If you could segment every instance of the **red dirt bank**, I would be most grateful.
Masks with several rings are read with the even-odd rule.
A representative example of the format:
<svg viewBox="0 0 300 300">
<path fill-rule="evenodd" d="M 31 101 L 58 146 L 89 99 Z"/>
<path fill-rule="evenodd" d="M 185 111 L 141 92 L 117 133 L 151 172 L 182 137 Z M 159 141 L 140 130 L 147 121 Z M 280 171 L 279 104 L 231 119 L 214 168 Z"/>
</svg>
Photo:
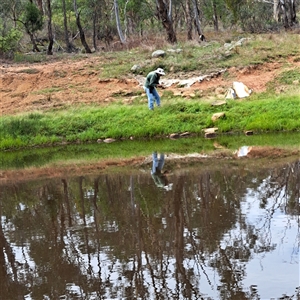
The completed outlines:
<svg viewBox="0 0 300 300">
<path fill-rule="evenodd" d="M 84 59 L 76 61 L 67 61 L 61 62 L 53 61 L 37 64 L 14 64 L 2 63 L 0 67 L 0 111 L 1 115 L 14 114 L 31 111 L 41 111 L 53 108 L 65 107 L 76 104 L 92 104 L 101 105 L 120 100 L 113 96 L 121 93 L 124 104 L 130 104 L 134 98 L 133 93 L 142 90 L 137 78 L 132 77 L 131 79 L 114 79 L 100 80 L 101 72 L 91 71 L 93 66 L 97 65 L 101 65 L 101 57 L 89 57 Z M 247 86 L 255 92 L 261 92 L 265 90 L 268 82 L 271 81 L 278 72 L 281 65 L 278 63 L 268 63 L 260 66 L 252 67 L 240 69 L 232 68 L 228 70 L 230 81 L 225 79 L 221 76 L 193 84 L 190 88 L 180 88 L 174 85 L 166 89 L 178 94 L 181 93 L 183 97 L 189 97 L 197 91 L 203 95 L 203 99 L 208 99 L 216 94 L 218 88 L 222 88 L 227 89 L 232 86 L 232 81 L 241 81 Z M 191 74 L 191 77 L 199 76 L 199 74 Z M 172 78 L 170 73 L 166 78 Z"/>
</svg>

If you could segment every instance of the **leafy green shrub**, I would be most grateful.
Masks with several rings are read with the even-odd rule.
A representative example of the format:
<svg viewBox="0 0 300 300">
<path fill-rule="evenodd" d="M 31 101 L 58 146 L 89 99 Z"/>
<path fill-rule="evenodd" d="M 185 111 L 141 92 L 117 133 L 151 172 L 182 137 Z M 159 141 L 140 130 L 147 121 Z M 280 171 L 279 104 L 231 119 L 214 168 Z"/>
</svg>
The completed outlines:
<svg viewBox="0 0 300 300">
<path fill-rule="evenodd" d="M 31 2 L 27 2 L 24 13 L 23 18 L 24 25 L 26 29 L 28 32 L 33 34 L 37 31 L 42 29 L 43 27 L 43 16 L 42 12 L 38 9 L 36 5 Z"/>
<path fill-rule="evenodd" d="M 22 36 L 22 33 L 18 30 L 14 28 L 13 28 L 6 32 L 3 28 L 3 26 L 0 26 L 0 30 L 2 34 L 0 36 L 0 55 L 7 56 L 8 56 L 17 49 L 18 42 Z"/>
<path fill-rule="evenodd" d="M 254 2 L 250 7 L 247 5 L 243 5 L 240 10 L 240 22 L 243 30 L 253 33 L 267 32 L 269 29 L 274 30 L 279 28 L 279 24 L 273 20 L 272 7 L 268 3 L 258 2 Z"/>
</svg>

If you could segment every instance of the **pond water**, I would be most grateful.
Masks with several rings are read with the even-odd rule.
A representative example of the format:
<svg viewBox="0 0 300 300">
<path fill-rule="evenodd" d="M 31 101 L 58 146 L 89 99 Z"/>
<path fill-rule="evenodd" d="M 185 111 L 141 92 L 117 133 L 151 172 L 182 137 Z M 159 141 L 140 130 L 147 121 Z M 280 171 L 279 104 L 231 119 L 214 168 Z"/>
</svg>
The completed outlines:
<svg viewBox="0 0 300 300">
<path fill-rule="evenodd" d="M 163 157 L 160 151 L 155 155 L 149 151 L 149 157 L 154 159 L 143 165 L 112 172 L 104 171 L 91 175 L 84 174 L 79 169 L 71 174 L 56 177 L 23 181 L 14 180 L 1 184 L 0 199 L 1 224 L 0 229 L 0 299 L 214 299 L 300 299 L 299 266 L 300 159 L 284 162 L 275 162 L 258 166 L 247 161 L 215 160 L 208 163 L 197 162 L 185 167 L 178 162 L 169 162 L 167 153 Z"/>
</svg>

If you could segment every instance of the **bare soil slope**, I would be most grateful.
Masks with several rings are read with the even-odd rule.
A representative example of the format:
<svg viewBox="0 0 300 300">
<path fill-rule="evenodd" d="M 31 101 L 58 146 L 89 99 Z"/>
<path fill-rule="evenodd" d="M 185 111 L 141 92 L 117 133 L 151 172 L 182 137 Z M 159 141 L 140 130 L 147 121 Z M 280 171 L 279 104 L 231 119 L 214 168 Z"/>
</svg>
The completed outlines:
<svg viewBox="0 0 300 300">
<path fill-rule="evenodd" d="M 122 100 L 124 104 L 130 104 L 134 99 L 136 93 L 142 91 L 141 82 L 142 78 L 135 77 L 123 79 L 101 79 L 101 58 L 99 57 L 87 57 L 87 58 L 75 61 L 71 60 L 61 61 L 49 61 L 44 63 L 24 64 L 12 64 L 2 62 L 0 68 L 0 112 L 2 115 L 64 107 L 76 104 L 90 104 L 101 105 L 121 100 L 115 95 L 122 95 Z M 219 76 L 195 83 L 189 88 L 180 88 L 175 84 L 167 88 L 176 94 L 180 93 L 184 97 L 189 97 L 196 92 L 200 93 L 204 100 L 220 92 L 220 88 L 227 89 L 232 86 L 232 81 L 238 81 L 242 82 L 255 92 L 261 92 L 265 90 L 267 83 L 273 79 L 280 70 L 282 64 L 278 63 L 267 63 L 260 66 L 243 68 L 243 69 L 232 68 L 228 70 L 229 75 L 227 80 Z M 165 78 L 172 79 L 172 74 L 167 74 Z M 188 76 L 193 77 L 199 76 L 199 74 L 189 74 Z M 100 71 L 93 71 L 96 64 Z M 292 62 L 291 63 L 300 65 L 300 63 Z M 181 74 L 176 74 L 177 79 Z M 188 74 L 184 74 L 186 80 Z"/>
</svg>

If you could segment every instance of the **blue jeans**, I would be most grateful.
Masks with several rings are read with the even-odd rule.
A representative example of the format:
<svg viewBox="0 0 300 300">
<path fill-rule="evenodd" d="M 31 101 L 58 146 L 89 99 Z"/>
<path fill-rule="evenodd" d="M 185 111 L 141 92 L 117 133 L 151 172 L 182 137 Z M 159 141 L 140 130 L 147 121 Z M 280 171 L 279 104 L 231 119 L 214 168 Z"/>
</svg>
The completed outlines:
<svg viewBox="0 0 300 300">
<path fill-rule="evenodd" d="M 152 161 L 153 159 L 152 165 L 152 169 L 151 174 L 157 174 L 161 173 L 162 169 L 164 165 L 165 158 L 164 153 L 162 153 L 160 154 L 160 158 L 158 158 L 157 153 L 155 150 L 152 154 Z"/>
<path fill-rule="evenodd" d="M 151 94 L 149 88 L 144 87 L 144 89 L 146 93 L 148 100 L 148 108 L 151 110 L 155 109 L 154 108 L 154 101 L 156 101 L 156 105 L 159 106 L 160 106 L 160 97 L 156 89 L 154 88 Z"/>
</svg>

